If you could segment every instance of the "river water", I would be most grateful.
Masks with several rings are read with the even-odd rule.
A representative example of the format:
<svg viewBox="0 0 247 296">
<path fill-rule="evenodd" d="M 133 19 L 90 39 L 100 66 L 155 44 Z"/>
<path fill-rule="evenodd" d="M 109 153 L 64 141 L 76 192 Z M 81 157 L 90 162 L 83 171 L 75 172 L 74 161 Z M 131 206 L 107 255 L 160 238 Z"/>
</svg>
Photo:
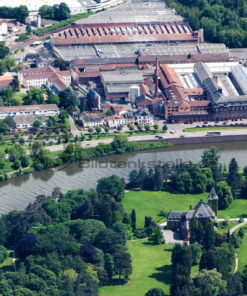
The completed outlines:
<svg viewBox="0 0 247 296">
<path fill-rule="evenodd" d="M 95 188 L 98 179 L 115 174 L 127 180 L 130 171 L 143 165 L 151 167 L 158 163 L 166 163 L 170 166 L 176 163 L 178 164 L 186 161 L 199 162 L 201 158 L 202 153 L 205 148 L 209 148 L 212 144 L 197 144 L 193 145 L 179 145 L 166 149 L 132 153 L 121 155 L 114 155 L 91 161 L 74 163 L 57 168 L 44 171 L 34 172 L 28 175 L 24 175 L 7 181 L 0 184 L 0 215 L 14 209 L 20 210 L 25 208 L 29 202 L 34 201 L 35 197 L 40 194 L 49 195 L 55 187 L 60 187 L 63 192 L 73 189 L 82 188 L 86 189 Z M 217 146 L 221 155 L 220 161 L 227 165 L 234 156 L 242 169 L 247 163 L 247 142 L 232 142 L 230 143 L 218 143 L 214 146 Z"/>
</svg>

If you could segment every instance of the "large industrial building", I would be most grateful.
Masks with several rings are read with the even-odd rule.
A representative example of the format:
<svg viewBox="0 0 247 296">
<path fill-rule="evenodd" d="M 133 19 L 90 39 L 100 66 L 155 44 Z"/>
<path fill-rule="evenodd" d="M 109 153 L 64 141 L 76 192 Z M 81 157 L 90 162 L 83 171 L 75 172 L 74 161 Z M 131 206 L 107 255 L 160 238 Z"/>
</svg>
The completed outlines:
<svg viewBox="0 0 247 296">
<path fill-rule="evenodd" d="M 182 43 L 199 43 L 203 42 L 203 30 L 192 31 L 187 21 L 180 16 L 173 10 L 168 8 L 164 1 L 148 1 L 144 2 L 138 1 L 134 1 L 108 11 L 100 13 L 87 19 L 71 25 L 71 27 L 63 31 L 56 34 L 52 37 L 52 42 L 55 47 L 82 46 L 104 44 L 120 44 L 155 43 L 173 43 L 177 44 Z"/>
<path fill-rule="evenodd" d="M 163 116 L 173 122 L 187 122 L 247 118 L 247 69 L 239 64 L 239 58 L 233 55 L 223 44 L 204 43 L 203 30 L 193 31 L 186 20 L 177 14 L 175 10 L 168 8 L 164 1 L 156 1 L 152 0 L 144 1 L 134 0 L 121 6 L 98 13 L 71 25 L 68 29 L 57 33 L 53 36 L 51 42 L 54 52 L 59 56 L 71 62 L 70 67 L 73 84 L 85 85 L 97 93 L 106 100 L 116 103 L 130 103 L 138 108 L 150 108 L 157 116 Z"/>
</svg>

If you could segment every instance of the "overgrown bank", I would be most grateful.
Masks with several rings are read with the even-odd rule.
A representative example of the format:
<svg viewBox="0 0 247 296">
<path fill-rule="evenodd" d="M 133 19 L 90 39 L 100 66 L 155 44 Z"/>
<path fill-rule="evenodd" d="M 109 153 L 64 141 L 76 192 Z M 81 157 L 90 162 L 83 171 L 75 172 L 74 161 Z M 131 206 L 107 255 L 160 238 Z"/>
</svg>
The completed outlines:
<svg viewBox="0 0 247 296">
<path fill-rule="evenodd" d="M 28 154 L 21 144 L 15 144 L 7 150 L 8 156 L 3 152 L 0 161 L 0 181 L 4 181 L 10 178 L 35 171 L 46 169 L 59 166 L 63 164 L 77 161 L 88 160 L 114 154 L 121 154 L 131 152 L 155 149 L 167 148 L 171 146 L 171 144 L 166 142 L 158 142 L 154 143 L 148 142 L 128 142 L 127 136 L 120 135 L 116 135 L 112 143 L 108 144 L 101 143 L 96 147 L 84 148 L 81 146 L 81 142 L 73 143 L 69 143 L 63 151 L 57 152 L 49 152 L 41 143 L 37 142 L 33 143 Z"/>
</svg>

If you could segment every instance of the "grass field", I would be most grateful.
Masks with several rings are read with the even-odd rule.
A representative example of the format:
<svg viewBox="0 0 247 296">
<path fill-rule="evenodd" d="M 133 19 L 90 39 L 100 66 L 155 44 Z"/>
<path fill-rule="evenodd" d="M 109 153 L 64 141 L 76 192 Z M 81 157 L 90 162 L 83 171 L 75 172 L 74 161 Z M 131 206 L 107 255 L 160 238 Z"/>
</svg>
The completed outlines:
<svg viewBox="0 0 247 296">
<path fill-rule="evenodd" d="M 100 296 L 144 296 L 147 291 L 152 288 L 160 288 L 164 290 L 168 296 L 169 292 L 169 287 L 171 279 L 171 262 L 172 246 L 164 245 L 160 245 L 156 246 L 152 245 L 145 239 L 145 240 L 128 241 L 127 244 L 128 249 L 132 257 L 133 271 L 132 275 L 130 277 L 130 283 L 123 286 L 121 285 L 107 286 L 100 288 Z"/>
<path fill-rule="evenodd" d="M 242 272 L 245 266 L 246 264 L 247 266 L 247 254 L 246 249 L 247 251 L 247 228 L 245 225 L 244 229 L 245 231 L 245 235 L 243 239 L 242 238 L 242 242 L 239 249 L 237 249 L 237 251 L 239 262 L 239 266 L 238 271 Z"/>
<path fill-rule="evenodd" d="M 174 194 L 166 192 L 160 191 L 132 191 L 126 193 L 122 203 L 124 208 L 127 213 L 131 213 L 132 209 L 135 209 L 137 218 L 137 227 L 140 228 L 144 226 L 144 222 L 145 216 L 150 216 L 158 223 L 165 219 L 163 218 L 165 217 L 159 216 L 160 211 L 163 210 L 168 213 L 172 210 L 183 211 L 189 210 L 189 206 L 191 205 L 194 207 L 201 199 L 206 200 L 208 193 L 199 194 L 195 195 L 187 194 Z"/>
<path fill-rule="evenodd" d="M 243 218 L 247 218 L 247 200 L 243 199 L 236 199 L 238 200 L 233 200 L 232 204 L 227 209 L 218 212 L 218 218 L 238 218 L 242 217 Z"/>
<path fill-rule="evenodd" d="M 187 128 L 183 131 L 188 132 L 194 132 L 211 131 L 221 130 L 238 129 L 247 129 L 247 126 L 222 126 L 218 127 L 208 127 L 202 128 L 204 127 L 198 128 Z"/>
</svg>

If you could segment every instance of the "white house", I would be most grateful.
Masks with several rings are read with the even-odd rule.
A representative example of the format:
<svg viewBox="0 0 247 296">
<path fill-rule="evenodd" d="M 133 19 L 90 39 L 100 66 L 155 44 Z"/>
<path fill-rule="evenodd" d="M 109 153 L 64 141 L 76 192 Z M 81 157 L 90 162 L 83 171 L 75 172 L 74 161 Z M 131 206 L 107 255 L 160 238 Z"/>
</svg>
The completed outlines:
<svg viewBox="0 0 247 296">
<path fill-rule="evenodd" d="M 136 112 L 136 121 L 137 125 L 142 125 L 149 124 L 151 127 L 153 124 L 153 117 L 149 112 L 149 111 L 144 109 L 140 109 L 140 110 Z"/>
<path fill-rule="evenodd" d="M 122 115 L 114 115 L 112 116 L 108 116 L 106 119 L 106 121 L 108 125 L 110 128 L 114 128 L 119 126 L 126 125 L 127 123 L 127 122 L 126 118 Z"/>
</svg>

